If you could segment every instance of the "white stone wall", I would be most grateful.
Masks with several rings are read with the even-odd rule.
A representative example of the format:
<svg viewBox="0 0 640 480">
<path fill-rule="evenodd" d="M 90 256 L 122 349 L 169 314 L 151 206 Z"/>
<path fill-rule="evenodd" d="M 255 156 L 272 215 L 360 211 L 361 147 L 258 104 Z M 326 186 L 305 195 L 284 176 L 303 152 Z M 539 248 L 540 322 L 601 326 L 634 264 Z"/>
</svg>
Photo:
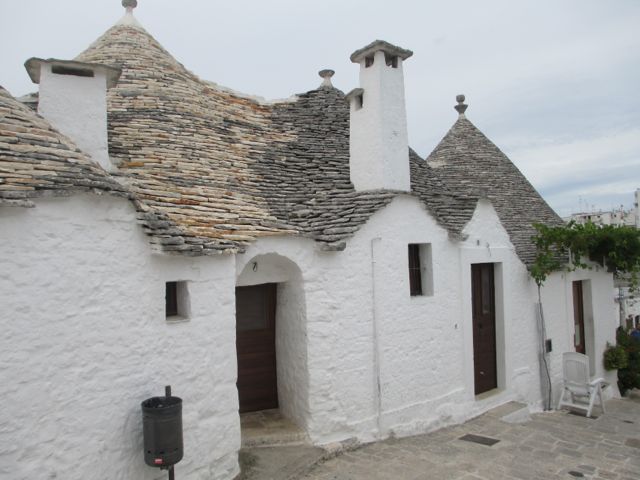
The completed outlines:
<svg viewBox="0 0 640 480">
<path fill-rule="evenodd" d="M 175 467 L 178 479 L 230 479 L 238 472 L 237 453 L 241 440 L 237 410 L 234 291 L 234 260 L 230 257 L 192 259 L 151 254 L 148 241 L 135 219 L 135 211 L 126 200 L 79 194 L 70 198 L 37 200 L 35 209 L 0 208 L 0 303 L 3 307 L 0 343 L 0 381 L 3 390 L 0 414 L 0 478 L 4 480 L 65 479 L 71 480 L 136 479 L 161 479 L 168 474 L 144 465 L 140 403 L 147 398 L 164 394 L 164 385 L 172 384 L 174 395 L 183 398 L 184 459 Z M 165 281 L 186 281 L 190 292 L 191 318 L 184 322 L 166 322 L 164 309 Z"/>
<path fill-rule="evenodd" d="M 355 437 L 365 441 L 390 435 L 409 435 L 464 421 L 508 400 L 523 401 L 534 411 L 542 407 L 539 361 L 539 339 L 537 315 L 537 288 L 515 251 L 491 204 L 482 200 L 465 231 L 467 240 L 455 244 L 415 198 L 399 197 L 378 213 L 350 240 L 344 252 L 323 252 L 311 240 L 269 238 L 260 240 L 237 258 L 241 281 L 246 281 L 246 265 L 261 255 L 281 255 L 297 265 L 301 272 L 305 292 L 306 314 L 298 317 L 299 325 L 306 324 L 308 383 L 301 390 L 309 405 L 305 419 L 293 418 L 306 429 L 314 442 L 323 443 Z M 489 395 L 476 399 L 473 382 L 473 344 L 471 306 L 471 263 L 495 263 L 499 389 Z M 568 327 L 572 327 L 570 280 L 557 273 L 543 291 L 548 336 L 554 343 L 551 364 L 555 397 L 559 394 L 561 371 L 557 358 L 571 347 Z M 432 248 L 434 288 L 433 296 L 411 297 L 409 293 L 407 247 L 408 243 L 430 243 Z M 594 315 L 606 321 L 606 313 L 610 300 L 597 292 L 593 299 Z M 579 274 L 597 284 L 593 291 L 598 292 L 612 277 L 602 272 L 589 271 Z M 600 328 L 601 321 L 595 320 L 595 358 L 600 358 L 608 327 Z M 286 279 L 275 269 L 261 277 L 256 271 L 255 283 Z M 556 277 L 562 281 L 563 289 L 555 285 Z M 290 319 L 293 311 L 285 304 Z"/>
<path fill-rule="evenodd" d="M 350 176 L 356 190 L 385 189 L 410 191 L 410 169 L 408 151 L 408 140 L 402 59 L 398 58 L 397 69 L 386 65 L 384 51 L 377 51 L 374 56 L 374 64 L 366 68 L 364 59 L 360 66 L 360 86 L 364 89 L 362 109 L 356 109 L 355 100 L 351 101 L 350 120 Z"/>
<path fill-rule="evenodd" d="M 465 231 L 466 241 L 454 243 L 415 197 L 401 196 L 372 217 L 340 252 L 324 252 L 311 239 L 274 237 L 261 239 L 235 257 L 193 258 L 153 254 L 128 201 L 82 194 L 71 198 L 38 200 L 36 209 L 0 208 L 0 303 L 5 307 L 0 348 L 0 378 L 4 391 L 0 422 L 0 479 L 66 478 L 71 479 L 153 479 L 167 476 L 143 463 L 140 401 L 162 393 L 166 383 L 184 400 L 185 459 L 176 467 L 181 479 L 230 479 L 236 475 L 240 434 L 236 383 L 235 318 L 235 286 L 278 282 L 277 347 L 280 402 L 283 413 L 307 431 L 313 442 L 321 444 L 353 437 L 366 441 L 388 436 L 419 433 L 463 421 L 505 401 L 520 400 L 534 409 L 541 407 L 535 284 L 517 256 L 489 201 L 481 201 Z M 548 338 L 554 341 L 550 361 L 556 403 L 561 381 L 561 352 L 573 350 L 572 280 L 590 280 L 585 289 L 588 334 L 594 372 L 615 385 L 615 373 L 602 371 L 602 351 L 615 337 L 611 276 L 600 270 L 552 274 L 542 291 Z M 474 397 L 470 264 L 482 262 L 495 263 L 499 390 L 481 399 Z M 407 244 L 430 243 L 432 252 L 433 296 L 410 297 Z M 165 281 L 188 282 L 191 316 L 187 322 L 166 322 L 164 311 Z"/>
<path fill-rule="evenodd" d="M 605 392 L 606 397 L 619 396 L 616 371 L 606 371 L 603 366 L 603 353 L 608 343 L 615 344 L 615 331 L 619 323 L 612 294 L 613 286 L 612 276 L 598 266 L 593 265 L 593 269 L 572 272 L 555 273 L 549 277 L 542 290 L 542 297 L 547 327 L 547 336 L 553 340 L 553 351 L 550 355 L 551 371 L 553 387 L 553 400 L 555 405 L 561 393 L 562 375 L 562 353 L 574 351 L 574 322 L 572 281 L 583 281 L 584 311 L 586 347 L 586 353 L 589 357 L 591 376 L 602 377 L 611 385 Z"/>
<path fill-rule="evenodd" d="M 54 127 L 67 136 L 82 150 L 90 155 L 95 162 L 102 166 L 106 170 L 111 172 L 114 168 L 109 159 L 107 129 L 107 107 L 106 103 L 107 87 L 106 72 L 102 69 L 96 69 L 94 77 L 84 77 L 69 75 L 53 74 L 51 63 L 43 63 L 41 67 L 38 109 L 38 113 L 48 120 Z"/>
</svg>

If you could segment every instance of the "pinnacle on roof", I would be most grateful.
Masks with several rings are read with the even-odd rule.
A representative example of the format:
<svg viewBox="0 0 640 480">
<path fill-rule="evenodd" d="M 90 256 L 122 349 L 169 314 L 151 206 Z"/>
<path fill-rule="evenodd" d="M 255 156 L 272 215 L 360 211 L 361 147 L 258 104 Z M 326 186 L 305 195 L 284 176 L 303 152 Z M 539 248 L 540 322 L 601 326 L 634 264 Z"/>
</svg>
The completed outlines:
<svg viewBox="0 0 640 480">
<path fill-rule="evenodd" d="M 335 71 L 330 69 L 323 69 L 318 72 L 319 76 L 323 79 L 322 87 L 333 87 L 331 79 L 335 73 Z"/>
<path fill-rule="evenodd" d="M 137 0 L 122 0 L 122 6 L 126 8 L 126 12 L 124 16 L 118 23 L 118 25 L 124 25 L 137 27 L 141 28 L 141 26 L 133 15 L 133 11 L 137 6 Z"/>
<path fill-rule="evenodd" d="M 465 95 L 461 94 L 456 96 L 456 100 L 458 103 L 458 105 L 454 106 L 455 110 L 462 116 L 465 112 L 468 107 L 468 105 L 464 103 L 465 99 Z"/>
<path fill-rule="evenodd" d="M 130 12 L 137 7 L 137 0 L 122 0 L 122 6 L 126 8 L 128 13 L 129 12 Z"/>
</svg>

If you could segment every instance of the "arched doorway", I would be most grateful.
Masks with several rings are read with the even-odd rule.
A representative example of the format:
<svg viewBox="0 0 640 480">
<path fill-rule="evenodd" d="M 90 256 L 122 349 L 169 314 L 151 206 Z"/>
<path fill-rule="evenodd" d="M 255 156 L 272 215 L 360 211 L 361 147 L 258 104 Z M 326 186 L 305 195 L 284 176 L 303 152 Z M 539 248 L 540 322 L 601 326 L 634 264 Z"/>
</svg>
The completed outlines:
<svg viewBox="0 0 640 480">
<path fill-rule="evenodd" d="M 280 412 L 299 427 L 306 429 L 309 411 L 308 393 L 309 385 L 307 354 L 306 311 L 303 276 L 301 270 L 292 260 L 274 253 L 255 256 L 244 265 L 236 283 L 236 329 L 237 339 L 239 408 L 241 412 L 257 411 L 266 409 L 279 408 Z"/>
</svg>

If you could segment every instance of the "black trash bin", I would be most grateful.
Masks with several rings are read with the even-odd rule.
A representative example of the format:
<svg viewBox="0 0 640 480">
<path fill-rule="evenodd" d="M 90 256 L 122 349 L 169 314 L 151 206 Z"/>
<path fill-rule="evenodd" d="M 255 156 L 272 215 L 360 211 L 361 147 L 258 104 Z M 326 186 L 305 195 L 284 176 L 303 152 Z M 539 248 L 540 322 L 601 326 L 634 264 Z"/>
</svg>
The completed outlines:
<svg viewBox="0 0 640 480">
<path fill-rule="evenodd" d="M 161 397 L 152 397 L 142 402 L 144 446 L 144 458 L 147 465 L 166 469 L 178 463 L 183 457 L 182 412 L 182 398 L 171 396 L 169 387 L 166 395 Z"/>
</svg>

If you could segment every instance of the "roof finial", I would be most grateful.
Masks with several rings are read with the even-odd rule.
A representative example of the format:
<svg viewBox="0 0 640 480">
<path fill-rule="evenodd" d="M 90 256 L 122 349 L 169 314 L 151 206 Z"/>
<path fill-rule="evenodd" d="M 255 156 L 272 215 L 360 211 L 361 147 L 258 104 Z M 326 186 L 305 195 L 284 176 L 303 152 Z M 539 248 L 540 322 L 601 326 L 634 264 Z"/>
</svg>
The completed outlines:
<svg viewBox="0 0 640 480">
<path fill-rule="evenodd" d="M 465 111 L 468 107 L 468 105 L 464 104 L 465 99 L 465 95 L 461 94 L 456 96 L 456 100 L 459 104 L 454 107 L 458 112 L 460 116 L 464 116 Z"/>
<path fill-rule="evenodd" d="M 133 11 L 137 6 L 137 0 L 122 0 L 122 6 L 126 8 L 127 13 L 132 13 Z"/>
<path fill-rule="evenodd" d="M 332 87 L 331 77 L 335 74 L 335 71 L 330 69 L 324 69 L 318 72 L 318 73 L 321 78 L 323 78 L 323 82 L 321 86 L 324 87 Z"/>
</svg>

